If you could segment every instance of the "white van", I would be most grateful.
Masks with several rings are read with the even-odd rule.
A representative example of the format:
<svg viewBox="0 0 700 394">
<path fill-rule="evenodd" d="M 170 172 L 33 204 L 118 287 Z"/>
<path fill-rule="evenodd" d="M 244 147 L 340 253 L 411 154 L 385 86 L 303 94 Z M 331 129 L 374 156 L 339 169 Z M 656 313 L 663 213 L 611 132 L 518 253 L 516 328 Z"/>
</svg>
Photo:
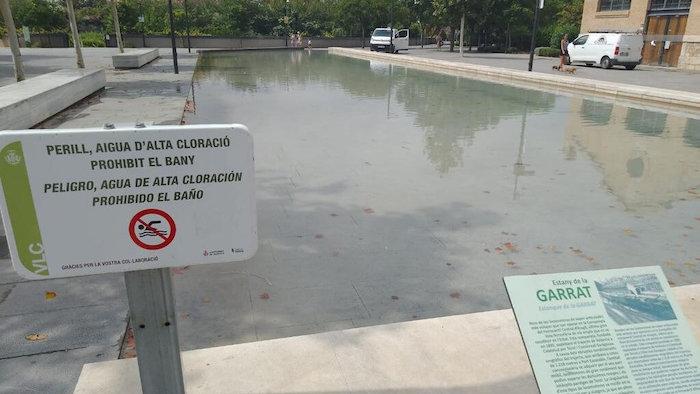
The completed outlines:
<svg viewBox="0 0 700 394">
<path fill-rule="evenodd" d="M 370 44 L 370 51 L 382 51 L 390 53 L 398 53 L 399 50 L 408 50 L 409 42 L 409 30 L 407 29 L 398 30 L 389 28 L 376 28 L 371 35 Z"/>
<path fill-rule="evenodd" d="M 643 42 L 643 36 L 636 34 L 614 33 L 589 33 L 581 35 L 568 45 L 569 59 L 570 63 L 578 62 L 588 65 L 598 64 L 605 69 L 609 69 L 616 65 L 621 65 L 630 70 L 634 69 L 637 65 L 641 63 Z"/>
</svg>

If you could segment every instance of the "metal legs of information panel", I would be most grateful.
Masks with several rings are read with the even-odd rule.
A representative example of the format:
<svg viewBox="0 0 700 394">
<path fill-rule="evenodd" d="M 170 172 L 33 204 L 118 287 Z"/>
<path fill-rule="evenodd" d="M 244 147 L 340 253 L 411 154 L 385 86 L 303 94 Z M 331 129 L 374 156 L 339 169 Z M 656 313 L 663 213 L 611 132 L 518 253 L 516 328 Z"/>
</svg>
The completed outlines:
<svg viewBox="0 0 700 394">
<path fill-rule="evenodd" d="M 135 339 L 142 390 L 144 394 L 184 394 L 184 387 L 176 322 L 175 306 L 169 268 L 124 272 L 130 311 L 130 317 Z"/>
</svg>

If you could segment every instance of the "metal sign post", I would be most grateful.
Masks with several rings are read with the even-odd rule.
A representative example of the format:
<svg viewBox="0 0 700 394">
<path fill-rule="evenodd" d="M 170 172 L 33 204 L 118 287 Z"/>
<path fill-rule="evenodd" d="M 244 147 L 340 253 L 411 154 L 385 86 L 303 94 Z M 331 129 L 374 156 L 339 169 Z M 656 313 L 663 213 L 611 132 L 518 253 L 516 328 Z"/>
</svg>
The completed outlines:
<svg viewBox="0 0 700 394">
<path fill-rule="evenodd" d="M 184 0 L 184 9 L 185 17 L 186 29 L 187 39 L 188 53 L 191 53 L 191 41 L 190 28 L 190 24 L 188 12 L 187 0 Z"/>
<path fill-rule="evenodd" d="M 538 26 L 539 10 L 544 7 L 544 0 L 536 0 L 536 4 L 534 16 L 533 27 L 532 31 L 531 44 L 529 58 L 528 71 L 532 71 L 534 58 L 534 54 L 536 42 L 536 38 Z"/>
<path fill-rule="evenodd" d="M 179 74 L 177 54 L 175 30 L 174 21 L 173 9 L 172 0 L 168 0 L 168 8 L 169 14 L 170 30 L 171 42 L 173 58 L 174 73 Z"/>
<path fill-rule="evenodd" d="M 136 343 L 137 355 L 142 390 L 144 394 L 159 393 L 180 394 L 185 392 L 184 387 L 176 320 L 175 303 L 172 290 L 171 276 L 169 268 L 162 268 L 148 270 L 125 272 L 124 275 L 129 303 L 131 323 Z"/>
</svg>

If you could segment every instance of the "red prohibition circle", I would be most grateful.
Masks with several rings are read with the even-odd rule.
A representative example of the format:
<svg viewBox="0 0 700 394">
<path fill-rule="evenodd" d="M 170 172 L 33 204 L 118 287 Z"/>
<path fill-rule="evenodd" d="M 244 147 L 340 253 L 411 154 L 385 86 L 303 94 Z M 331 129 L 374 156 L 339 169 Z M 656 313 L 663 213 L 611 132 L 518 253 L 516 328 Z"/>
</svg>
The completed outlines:
<svg viewBox="0 0 700 394">
<path fill-rule="evenodd" d="M 167 247 L 173 240 L 176 233 L 176 228 L 175 223 L 171 216 L 162 210 L 152 208 L 143 210 L 134 215 L 129 224 L 129 234 L 133 242 L 140 247 L 149 250 L 157 250 Z M 163 217 L 168 223 L 171 229 L 167 237 L 162 235 L 141 219 L 145 216 L 151 214 Z M 135 227 L 138 222 L 155 233 L 162 238 L 162 242 L 155 244 L 149 244 L 145 243 L 139 239 L 135 231 Z"/>
</svg>

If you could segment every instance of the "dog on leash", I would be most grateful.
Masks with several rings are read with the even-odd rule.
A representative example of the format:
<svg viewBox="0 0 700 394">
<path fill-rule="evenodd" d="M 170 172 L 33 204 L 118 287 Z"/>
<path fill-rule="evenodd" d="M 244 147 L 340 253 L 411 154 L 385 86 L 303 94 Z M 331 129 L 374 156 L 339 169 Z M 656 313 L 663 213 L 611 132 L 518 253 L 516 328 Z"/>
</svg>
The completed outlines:
<svg viewBox="0 0 700 394">
<path fill-rule="evenodd" d="M 576 68 L 574 67 L 565 67 L 559 68 L 561 67 L 554 65 L 556 66 L 552 66 L 553 71 L 554 70 L 566 72 L 570 74 L 575 74 L 576 72 Z"/>
</svg>

